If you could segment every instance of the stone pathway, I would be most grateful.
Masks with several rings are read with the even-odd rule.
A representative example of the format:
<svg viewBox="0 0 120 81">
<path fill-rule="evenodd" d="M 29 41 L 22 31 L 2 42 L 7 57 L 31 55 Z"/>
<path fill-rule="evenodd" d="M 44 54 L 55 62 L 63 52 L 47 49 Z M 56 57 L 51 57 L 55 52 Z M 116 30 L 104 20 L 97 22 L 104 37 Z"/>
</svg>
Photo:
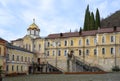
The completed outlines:
<svg viewBox="0 0 120 81">
<path fill-rule="evenodd" d="M 111 73 L 107 74 L 89 74 L 91 75 L 87 74 L 83 74 L 75 75 L 71 75 L 57 74 L 48 74 L 50 75 L 46 74 L 30 75 L 21 76 L 13 77 L 7 77 L 3 78 L 3 81 L 120 81 L 120 73 Z"/>
</svg>

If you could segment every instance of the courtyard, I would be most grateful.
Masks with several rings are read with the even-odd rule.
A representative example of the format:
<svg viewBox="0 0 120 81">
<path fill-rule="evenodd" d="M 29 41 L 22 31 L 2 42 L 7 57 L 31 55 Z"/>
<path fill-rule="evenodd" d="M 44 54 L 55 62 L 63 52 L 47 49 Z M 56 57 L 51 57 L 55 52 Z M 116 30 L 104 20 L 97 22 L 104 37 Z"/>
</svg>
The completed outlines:
<svg viewBox="0 0 120 81">
<path fill-rule="evenodd" d="M 120 81 L 120 73 L 108 73 L 106 74 L 76 74 L 72 75 L 72 74 L 67 75 L 63 74 L 40 74 L 30 75 L 26 75 L 14 77 L 5 77 L 4 76 L 3 81 Z"/>
</svg>

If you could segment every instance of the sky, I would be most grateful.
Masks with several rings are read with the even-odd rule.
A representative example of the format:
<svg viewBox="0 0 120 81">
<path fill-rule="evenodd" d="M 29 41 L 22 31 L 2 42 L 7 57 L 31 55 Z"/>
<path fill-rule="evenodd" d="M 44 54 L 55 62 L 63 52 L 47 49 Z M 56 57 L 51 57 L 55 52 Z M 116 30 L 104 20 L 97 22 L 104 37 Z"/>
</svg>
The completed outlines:
<svg viewBox="0 0 120 81">
<path fill-rule="evenodd" d="M 39 26 L 40 30 L 40 35 L 41 37 L 45 37 L 50 34 L 53 33 L 60 33 L 69 32 L 70 30 L 73 32 L 80 29 L 80 27 L 83 27 L 84 20 L 84 16 L 87 5 L 89 4 L 90 10 L 91 11 L 93 11 L 95 15 L 96 8 L 97 9 L 98 7 L 100 14 L 101 18 L 105 18 L 107 17 L 118 10 L 120 10 L 120 5 L 119 7 L 120 0 L 0 0 L 0 37 L 2 37 L 4 39 L 9 41 L 24 37 L 27 33 L 27 29 L 33 22 L 34 17 L 35 19 L 35 23 Z"/>
</svg>

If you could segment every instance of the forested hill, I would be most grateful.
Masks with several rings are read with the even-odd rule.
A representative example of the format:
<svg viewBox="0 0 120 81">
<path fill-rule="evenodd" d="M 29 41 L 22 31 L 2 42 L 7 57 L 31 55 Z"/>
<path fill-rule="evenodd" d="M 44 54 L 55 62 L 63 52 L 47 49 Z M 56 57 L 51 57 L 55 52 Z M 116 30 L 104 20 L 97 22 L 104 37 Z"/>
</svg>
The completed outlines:
<svg viewBox="0 0 120 81">
<path fill-rule="evenodd" d="M 117 11 L 106 18 L 101 20 L 101 27 L 112 27 L 116 26 L 120 27 L 120 10 L 118 11 Z"/>
</svg>

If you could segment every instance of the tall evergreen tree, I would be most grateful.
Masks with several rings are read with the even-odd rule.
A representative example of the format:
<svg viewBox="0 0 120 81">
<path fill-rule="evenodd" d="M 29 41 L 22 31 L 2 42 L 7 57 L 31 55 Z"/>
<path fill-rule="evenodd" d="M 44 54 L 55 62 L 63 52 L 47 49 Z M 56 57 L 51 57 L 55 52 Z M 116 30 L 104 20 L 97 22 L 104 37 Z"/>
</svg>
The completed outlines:
<svg viewBox="0 0 120 81">
<path fill-rule="evenodd" d="M 95 28 L 95 21 L 94 14 L 95 13 L 91 12 L 90 21 L 90 30 L 94 30 Z"/>
<path fill-rule="evenodd" d="M 85 13 L 84 24 L 84 31 L 89 30 L 89 26 L 90 16 L 89 5 L 88 5 Z"/>
<path fill-rule="evenodd" d="M 100 28 L 100 16 L 98 8 L 97 7 L 96 14 L 96 22 L 95 23 L 96 27 L 95 25 L 96 28 L 94 29 L 98 29 L 99 26 Z"/>
</svg>

